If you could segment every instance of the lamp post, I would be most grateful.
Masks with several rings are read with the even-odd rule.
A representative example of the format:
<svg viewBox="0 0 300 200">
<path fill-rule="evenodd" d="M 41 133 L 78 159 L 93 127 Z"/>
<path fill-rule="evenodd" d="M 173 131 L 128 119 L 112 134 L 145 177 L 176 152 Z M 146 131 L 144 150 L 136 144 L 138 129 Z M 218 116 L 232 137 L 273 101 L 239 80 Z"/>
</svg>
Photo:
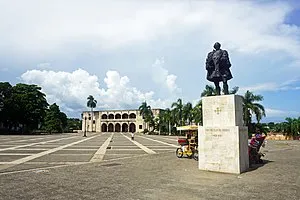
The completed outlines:
<svg viewBox="0 0 300 200">
<path fill-rule="evenodd" d="M 85 122 L 84 125 L 85 129 L 84 127 L 84 133 L 83 137 L 87 137 L 86 132 L 86 123 L 87 117 L 84 117 Z"/>
</svg>

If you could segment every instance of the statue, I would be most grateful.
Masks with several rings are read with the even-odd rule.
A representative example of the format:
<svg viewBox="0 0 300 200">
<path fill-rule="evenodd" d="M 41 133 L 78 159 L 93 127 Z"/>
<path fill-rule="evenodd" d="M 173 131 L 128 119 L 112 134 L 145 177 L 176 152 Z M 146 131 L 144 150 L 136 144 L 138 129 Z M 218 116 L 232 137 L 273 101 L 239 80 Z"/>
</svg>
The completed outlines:
<svg viewBox="0 0 300 200">
<path fill-rule="evenodd" d="M 229 94 L 227 81 L 233 78 L 233 77 L 230 71 L 231 64 L 229 60 L 229 56 L 227 51 L 220 48 L 221 44 L 217 41 L 214 45 L 214 49 L 213 51 L 208 53 L 206 61 L 207 79 L 215 84 L 217 96 L 221 94 L 221 89 L 219 85 L 219 82 L 223 81 L 223 90 L 225 95 Z"/>
</svg>

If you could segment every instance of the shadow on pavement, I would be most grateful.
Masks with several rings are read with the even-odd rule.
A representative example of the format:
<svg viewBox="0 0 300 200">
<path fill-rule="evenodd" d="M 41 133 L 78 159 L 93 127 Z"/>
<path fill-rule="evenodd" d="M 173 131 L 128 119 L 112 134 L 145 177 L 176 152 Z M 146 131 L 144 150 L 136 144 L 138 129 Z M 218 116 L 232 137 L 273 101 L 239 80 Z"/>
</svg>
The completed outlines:
<svg viewBox="0 0 300 200">
<path fill-rule="evenodd" d="M 265 165 L 269 163 L 274 162 L 274 161 L 267 160 L 263 160 L 263 163 L 257 164 L 251 164 L 249 168 L 246 172 L 250 172 L 255 170 L 259 168 L 264 166 Z"/>
</svg>

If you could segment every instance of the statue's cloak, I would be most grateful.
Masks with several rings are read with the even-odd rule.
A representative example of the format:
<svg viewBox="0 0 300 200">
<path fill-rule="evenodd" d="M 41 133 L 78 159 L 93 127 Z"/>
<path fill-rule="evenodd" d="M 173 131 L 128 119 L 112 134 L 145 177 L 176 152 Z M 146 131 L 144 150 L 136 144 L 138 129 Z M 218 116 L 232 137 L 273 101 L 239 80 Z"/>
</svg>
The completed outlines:
<svg viewBox="0 0 300 200">
<path fill-rule="evenodd" d="M 212 82 L 217 82 L 226 81 L 232 79 L 233 77 L 230 70 L 231 65 L 228 54 L 226 50 L 218 49 L 220 50 L 214 50 L 208 54 L 206 61 L 207 79 L 208 80 Z"/>
</svg>

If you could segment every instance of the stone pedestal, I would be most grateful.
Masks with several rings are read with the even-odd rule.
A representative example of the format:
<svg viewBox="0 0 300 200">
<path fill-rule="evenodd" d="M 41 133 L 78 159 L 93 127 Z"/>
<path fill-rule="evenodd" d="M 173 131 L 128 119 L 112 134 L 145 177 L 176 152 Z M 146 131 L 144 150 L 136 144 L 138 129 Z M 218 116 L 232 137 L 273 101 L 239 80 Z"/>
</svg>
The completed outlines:
<svg viewBox="0 0 300 200">
<path fill-rule="evenodd" d="M 203 170 L 221 172 L 239 174 L 245 171 L 249 168 L 248 145 L 248 132 L 247 127 L 243 126 L 243 120 L 242 97 L 237 95 L 224 95 L 222 96 L 202 97 L 203 117 L 203 126 L 199 126 L 198 133 L 199 169 Z"/>
</svg>

